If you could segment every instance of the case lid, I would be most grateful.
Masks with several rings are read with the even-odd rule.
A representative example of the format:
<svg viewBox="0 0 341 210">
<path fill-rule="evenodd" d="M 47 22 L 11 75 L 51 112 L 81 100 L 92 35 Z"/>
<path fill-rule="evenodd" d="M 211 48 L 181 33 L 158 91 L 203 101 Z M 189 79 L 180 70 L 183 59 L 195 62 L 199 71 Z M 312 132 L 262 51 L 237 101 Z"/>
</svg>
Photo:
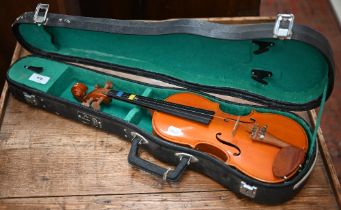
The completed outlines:
<svg viewBox="0 0 341 210">
<path fill-rule="evenodd" d="M 46 18 L 39 21 L 34 21 L 34 13 L 30 12 L 24 14 L 18 18 L 13 25 L 13 30 L 19 42 L 27 49 L 33 53 L 47 57 L 60 60 L 84 63 L 161 80 L 166 82 L 193 90 L 227 95 L 241 98 L 267 106 L 287 110 L 305 110 L 319 106 L 324 88 L 328 85 L 327 96 L 332 92 L 334 78 L 332 54 L 328 42 L 321 34 L 307 27 L 295 25 L 292 30 L 292 34 L 286 34 L 292 39 L 282 39 L 274 38 L 274 24 L 236 25 L 225 25 L 190 19 L 155 21 L 118 20 L 69 16 L 49 13 Z"/>
</svg>

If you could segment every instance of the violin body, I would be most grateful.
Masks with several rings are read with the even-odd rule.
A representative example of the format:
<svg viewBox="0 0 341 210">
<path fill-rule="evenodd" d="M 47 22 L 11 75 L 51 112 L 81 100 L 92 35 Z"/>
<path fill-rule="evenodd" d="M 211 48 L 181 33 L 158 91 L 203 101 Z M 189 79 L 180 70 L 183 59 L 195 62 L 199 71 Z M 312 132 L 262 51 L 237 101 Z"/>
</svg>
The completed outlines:
<svg viewBox="0 0 341 210">
<path fill-rule="evenodd" d="M 308 147 L 308 139 L 303 127 L 292 119 L 281 115 L 270 113 L 261 113 L 254 111 L 245 116 L 235 116 L 224 112 L 220 109 L 219 104 L 211 101 L 201 96 L 190 93 L 181 93 L 172 95 L 166 99 L 166 101 L 193 107 L 215 111 L 215 118 L 207 125 L 158 111 L 153 112 L 152 120 L 153 132 L 160 137 L 169 141 L 196 149 L 209 154 L 223 161 L 230 166 L 234 167 L 241 171 L 245 174 L 258 180 L 269 183 L 275 183 L 282 182 L 294 174 L 298 169 L 303 160 Z M 293 162 L 300 161 L 291 173 L 284 177 L 275 176 L 273 170 L 274 163 L 283 149 L 284 148 L 279 146 L 257 141 L 250 136 L 252 128 L 255 124 L 267 127 L 267 131 L 273 138 L 280 139 L 284 145 L 290 145 L 290 148 L 296 148 L 296 151 L 304 151 L 296 155 L 286 161 L 282 158 L 281 162 Z M 285 155 L 291 149 L 287 149 L 281 156 Z M 228 145 L 225 142 L 232 145 Z M 235 145 L 236 147 L 230 146 Z"/>
<path fill-rule="evenodd" d="M 292 119 L 284 116 L 272 113 L 260 113 L 254 110 L 247 115 L 243 116 L 237 116 L 223 112 L 220 108 L 218 103 L 213 102 L 199 95 L 191 93 L 179 93 L 170 96 L 164 101 L 119 91 L 111 90 L 112 86 L 112 82 L 106 82 L 102 89 L 97 84 L 91 92 L 87 93 L 87 86 L 81 83 L 77 83 L 72 87 L 71 91 L 75 98 L 80 101 L 84 105 L 99 110 L 101 103 L 110 103 L 111 99 L 115 99 L 138 105 L 144 107 L 153 111 L 152 120 L 152 126 L 154 134 L 166 140 L 193 148 L 206 153 L 214 157 L 223 161 L 230 166 L 236 168 L 245 174 L 255 179 L 268 183 L 275 183 L 282 182 L 294 175 L 304 161 L 308 146 L 308 139 L 302 126 Z"/>
</svg>

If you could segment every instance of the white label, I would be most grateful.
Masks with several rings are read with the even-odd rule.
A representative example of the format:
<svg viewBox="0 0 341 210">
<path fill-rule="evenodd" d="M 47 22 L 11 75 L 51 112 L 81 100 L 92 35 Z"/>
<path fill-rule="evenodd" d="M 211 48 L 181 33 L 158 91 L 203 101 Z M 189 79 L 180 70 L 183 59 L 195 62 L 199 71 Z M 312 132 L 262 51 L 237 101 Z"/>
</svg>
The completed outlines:
<svg viewBox="0 0 341 210">
<path fill-rule="evenodd" d="M 36 83 L 45 84 L 49 81 L 50 78 L 46 76 L 41 75 L 36 73 L 34 73 L 30 76 L 29 80 L 36 82 Z"/>
</svg>

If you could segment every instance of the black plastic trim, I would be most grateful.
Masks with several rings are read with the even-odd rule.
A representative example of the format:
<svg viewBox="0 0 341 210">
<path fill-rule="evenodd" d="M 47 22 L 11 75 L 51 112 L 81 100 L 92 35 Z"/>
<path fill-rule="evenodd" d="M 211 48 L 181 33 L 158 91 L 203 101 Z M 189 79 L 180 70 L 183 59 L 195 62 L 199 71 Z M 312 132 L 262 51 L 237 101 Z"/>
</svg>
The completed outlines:
<svg viewBox="0 0 341 210">
<path fill-rule="evenodd" d="M 156 175 L 165 180 L 174 182 L 179 180 L 182 175 L 189 164 L 190 162 L 190 157 L 186 156 L 182 157 L 175 169 L 170 169 L 164 168 L 153 163 L 145 160 L 140 157 L 139 157 L 138 153 L 139 145 L 143 143 L 143 139 L 140 138 L 135 136 L 133 138 L 130 151 L 128 155 L 128 162 L 134 166 L 139 168 L 149 173 Z M 149 142 L 145 142 L 145 144 L 147 143 Z"/>
</svg>

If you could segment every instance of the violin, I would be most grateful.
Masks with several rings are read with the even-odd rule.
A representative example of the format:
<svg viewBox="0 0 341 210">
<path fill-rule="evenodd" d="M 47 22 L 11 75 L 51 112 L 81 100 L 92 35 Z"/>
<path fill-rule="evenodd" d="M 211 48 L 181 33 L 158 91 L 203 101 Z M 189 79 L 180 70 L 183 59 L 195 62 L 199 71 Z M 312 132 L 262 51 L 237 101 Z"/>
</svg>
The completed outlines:
<svg viewBox="0 0 341 210">
<path fill-rule="evenodd" d="M 219 104 L 199 95 L 189 92 L 178 93 L 170 96 L 165 100 L 160 100 L 128 93 L 121 91 L 111 90 L 112 84 L 108 81 L 102 89 L 98 86 L 91 92 L 87 94 L 87 87 L 81 83 L 76 83 L 71 90 L 73 96 L 85 106 L 90 106 L 98 110 L 100 109 L 100 103 L 109 103 L 113 99 L 124 101 L 133 104 L 152 110 L 152 123 L 153 133 L 166 140 L 204 152 L 216 158 L 237 169 L 243 173 L 257 180 L 269 183 L 277 183 L 282 182 L 291 177 L 296 173 L 304 162 L 308 147 L 308 138 L 305 131 L 302 126 L 292 119 L 288 117 L 272 113 L 264 113 L 253 110 L 248 115 L 242 116 L 237 116 L 224 112 L 220 109 Z"/>
</svg>

